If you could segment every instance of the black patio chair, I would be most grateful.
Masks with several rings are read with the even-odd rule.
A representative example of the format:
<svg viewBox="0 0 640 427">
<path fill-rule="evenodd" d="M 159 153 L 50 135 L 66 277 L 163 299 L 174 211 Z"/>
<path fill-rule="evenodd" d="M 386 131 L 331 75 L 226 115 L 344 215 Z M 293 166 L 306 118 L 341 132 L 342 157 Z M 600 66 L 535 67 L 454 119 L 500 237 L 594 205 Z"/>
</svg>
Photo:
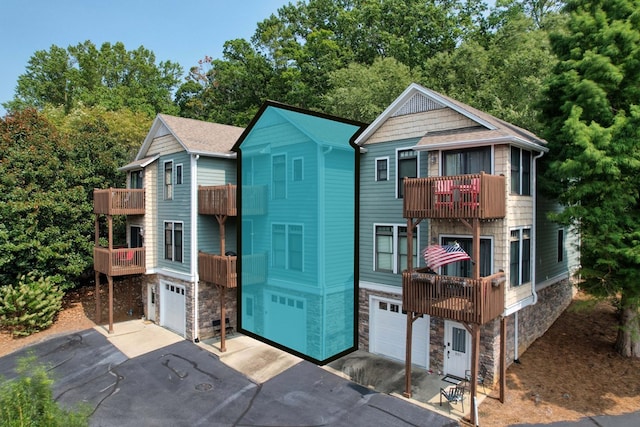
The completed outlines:
<svg viewBox="0 0 640 427">
<path fill-rule="evenodd" d="M 460 403 L 462 408 L 462 412 L 464 413 L 464 394 L 466 390 L 464 386 L 459 385 L 446 389 L 440 388 L 440 406 L 442 406 L 442 402 L 443 396 L 449 404 L 449 412 L 451 412 L 451 405 L 455 403 Z"/>
<path fill-rule="evenodd" d="M 482 385 L 484 394 L 486 395 L 485 380 L 485 379 L 487 375 L 487 369 L 485 365 L 481 364 L 479 368 L 479 371 L 477 377 L 477 384 L 478 384 Z M 471 371 L 466 369 L 465 374 L 465 379 L 469 382 L 469 386 L 471 386 L 470 382 L 471 380 Z"/>
</svg>

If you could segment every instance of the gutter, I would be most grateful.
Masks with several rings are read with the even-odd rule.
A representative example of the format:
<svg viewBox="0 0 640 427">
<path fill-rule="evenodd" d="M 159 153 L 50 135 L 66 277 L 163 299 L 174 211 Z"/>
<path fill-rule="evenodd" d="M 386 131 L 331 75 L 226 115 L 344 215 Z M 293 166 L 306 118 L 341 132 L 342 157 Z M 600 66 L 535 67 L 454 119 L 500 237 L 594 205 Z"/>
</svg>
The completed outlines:
<svg viewBox="0 0 640 427">
<path fill-rule="evenodd" d="M 191 246 L 191 271 L 194 282 L 194 307 L 193 320 L 194 324 L 193 333 L 193 342 L 199 342 L 199 292 L 198 255 L 198 236 L 197 231 L 198 209 L 197 198 L 198 194 L 197 189 L 197 162 L 200 156 L 199 154 L 191 155 L 191 196 L 190 200 L 191 204 L 190 210 L 191 214 Z"/>
</svg>

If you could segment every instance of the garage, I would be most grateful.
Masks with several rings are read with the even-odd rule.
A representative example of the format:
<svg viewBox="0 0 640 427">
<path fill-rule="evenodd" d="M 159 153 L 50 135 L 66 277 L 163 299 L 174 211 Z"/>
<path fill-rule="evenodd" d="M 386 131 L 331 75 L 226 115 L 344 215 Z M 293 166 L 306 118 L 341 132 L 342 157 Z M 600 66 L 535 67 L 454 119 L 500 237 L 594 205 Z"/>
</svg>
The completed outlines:
<svg viewBox="0 0 640 427">
<path fill-rule="evenodd" d="M 377 297 L 370 297 L 370 329 L 369 352 L 378 354 L 401 361 L 405 361 L 406 325 L 406 314 L 402 312 L 401 301 Z M 428 369 L 429 365 L 429 316 L 425 315 L 417 320 L 413 323 L 412 355 L 412 364 Z"/>
<path fill-rule="evenodd" d="M 183 286 L 167 282 L 163 282 L 161 286 L 161 325 L 183 336 L 185 335 L 185 287 Z"/>
</svg>

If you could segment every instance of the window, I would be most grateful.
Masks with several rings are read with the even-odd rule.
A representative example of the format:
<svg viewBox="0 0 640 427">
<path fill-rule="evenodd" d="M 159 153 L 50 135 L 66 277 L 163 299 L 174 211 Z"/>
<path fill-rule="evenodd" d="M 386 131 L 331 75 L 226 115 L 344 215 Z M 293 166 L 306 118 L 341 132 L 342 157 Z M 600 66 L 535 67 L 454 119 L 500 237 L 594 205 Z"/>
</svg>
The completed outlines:
<svg viewBox="0 0 640 427">
<path fill-rule="evenodd" d="M 404 178 L 413 178 L 417 177 L 418 157 L 418 153 L 410 148 L 406 150 L 399 150 L 397 153 L 397 184 L 398 186 L 397 190 L 398 198 L 403 198 L 403 182 Z"/>
<path fill-rule="evenodd" d="M 139 248 L 143 247 L 143 236 L 142 227 L 132 225 L 130 228 L 130 247 L 133 248 Z"/>
<path fill-rule="evenodd" d="M 277 268 L 299 271 L 303 271 L 303 227 L 299 225 L 272 224 L 272 267 Z"/>
<path fill-rule="evenodd" d="M 374 270 L 379 272 L 400 273 L 407 268 L 408 255 L 407 251 L 408 247 L 408 240 L 407 227 L 399 225 L 376 225 L 375 228 Z M 412 248 L 414 257 L 413 264 L 417 266 L 418 254 L 418 237 L 417 239 L 418 232 L 417 228 L 413 230 L 413 237 Z"/>
<path fill-rule="evenodd" d="M 130 188 L 133 189 L 142 189 L 143 187 L 143 173 L 142 169 L 137 171 L 132 171 L 130 174 Z"/>
<path fill-rule="evenodd" d="M 378 181 L 388 181 L 388 158 L 379 158 L 375 160 L 376 167 L 376 171 L 375 180 Z"/>
<path fill-rule="evenodd" d="M 443 176 L 449 176 L 467 174 L 474 174 L 482 172 L 491 173 L 491 147 L 482 147 L 480 148 L 445 151 L 443 153 Z"/>
<path fill-rule="evenodd" d="M 485 277 L 493 274 L 492 259 L 492 243 L 491 239 L 485 238 L 480 238 L 480 276 Z M 473 271 L 473 266 L 470 260 L 460 261 L 449 264 L 442 267 L 441 272 L 444 275 L 463 277 L 472 277 Z M 473 241 L 471 238 L 458 236 L 441 237 L 441 245 L 451 245 L 458 243 L 463 250 L 472 258 L 474 257 L 473 250 Z"/>
<path fill-rule="evenodd" d="M 177 262 L 182 262 L 183 258 L 183 224 L 179 222 L 170 222 L 166 222 L 164 227 L 165 237 L 164 248 L 165 246 L 164 257 L 165 259 Z"/>
<path fill-rule="evenodd" d="M 303 179 L 303 158 L 295 158 L 297 159 L 293 159 L 293 165 L 292 170 L 293 168 L 292 174 L 293 172 L 292 180 L 295 181 L 302 181 Z"/>
<path fill-rule="evenodd" d="M 272 199 L 286 199 L 286 155 L 277 155 L 272 157 Z"/>
<path fill-rule="evenodd" d="M 557 262 L 562 262 L 564 259 L 564 232 L 563 228 L 558 230 L 557 245 Z"/>
<path fill-rule="evenodd" d="M 177 166 L 176 164 L 176 185 L 181 185 L 183 182 L 183 168 L 182 164 L 178 164 Z"/>
<path fill-rule="evenodd" d="M 531 152 L 515 147 L 511 147 L 511 193 L 523 195 L 531 195 Z"/>
<path fill-rule="evenodd" d="M 511 230 L 510 237 L 510 282 L 511 286 L 518 286 L 531 281 L 531 231 L 529 228 Z"/>
<path fill-rule="evenodd" d="M 173 161 L 168 161 L 164 163 L 164 200 L 171 200 L 173 197 Z"/>
</svg>

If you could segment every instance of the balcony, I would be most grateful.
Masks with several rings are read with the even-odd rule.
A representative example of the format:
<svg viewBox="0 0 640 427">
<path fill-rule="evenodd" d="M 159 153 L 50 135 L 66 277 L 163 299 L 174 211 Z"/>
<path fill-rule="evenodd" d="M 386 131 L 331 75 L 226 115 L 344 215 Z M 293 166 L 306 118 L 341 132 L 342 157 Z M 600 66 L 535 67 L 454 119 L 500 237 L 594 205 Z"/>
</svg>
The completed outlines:
<svg viewBox="0 0 640 427">
<path fill-rule="evenodd" d="M 98 272 L 103 273 L 109 276 L 120 276 L 140 274 L 144 274 L 146 270 L 145 261 L 145 248 L 133 248 L 111 249 L 99 246 L 94 247 L 94 248 L 94 270 Z"/>
<path fill-rule="evenodd" d="M 460 322 L 483 325 L 501 315 L 504 310 L 504 290 L 506 277 L 503 272 L 482 278 L 476 279 L 429 274 L 419 270 L 403 272 L 403 310 L 411 312 L 420 313 Z"/>
<path fill-rule="evenodd" d="M 228 288 L 237 288 L 237 256 L 227 256 L 211 254 L 199 252 L 198 257 L 198 271 L 200 280 Z"/>
<path fill-rule="evenodd" d="M 504 218 L 506 213 L 505 177 L 479 173 L 481 174 L 450 176 L 442 176 L 423 178 L 404 178 L 403 210 L 405 218 L 458 219 L 495 219 Z"/>
<path fill-rule="evenodd" d="M 140 215 L 145 213 L 145 193 L 144 189 L 118 189 L 111 188 L 107 189 L 94 189 L 94 214 L 119 215 Z"/>
<path fill-rule="evenodd" d="M 218 215 L 237 216 L 236 193 L 236 185 L 227 184 L 222 186 L 198 186 L 198 213 L 208 215 Z"/>
</svg>

